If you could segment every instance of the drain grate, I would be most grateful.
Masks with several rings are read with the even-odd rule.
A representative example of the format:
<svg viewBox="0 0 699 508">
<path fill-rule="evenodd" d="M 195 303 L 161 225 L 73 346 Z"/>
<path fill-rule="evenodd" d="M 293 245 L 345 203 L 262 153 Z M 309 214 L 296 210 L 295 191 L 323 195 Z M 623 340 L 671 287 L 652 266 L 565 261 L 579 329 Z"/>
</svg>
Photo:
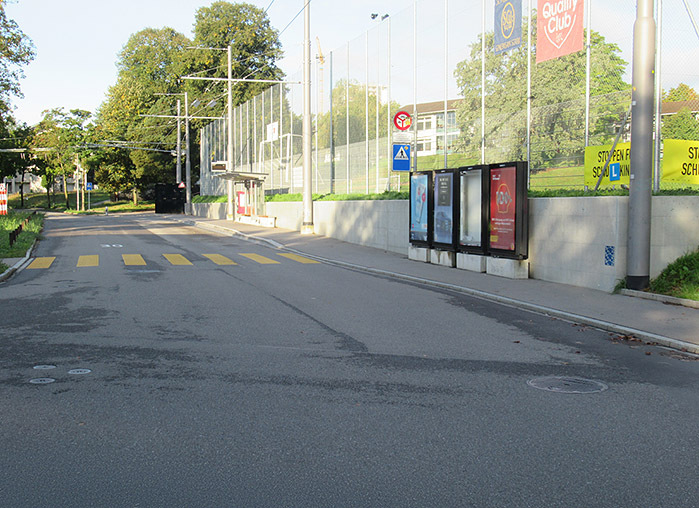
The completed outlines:
<svg viewBox="0 0 699 508">
<path fill-rule="evenodd" d="M 604 391 L 608 389 L 607 385 L 601 382 L 587 379 L 561 376 L 549 376 L 545 377 L 536 378 L 526 381 L 528 385 L 537 389 L 559 393 L 585 394 L 590 393 L 595 393 Z"/>
<path fill-rule="evenodd" d="M 73 375 L 83 375 L 88 374 L 92 372 L 90 369 L 78 368 L 80 369 L 73 369 L 68 371 L 68 374 Z"/>
<path fill-rule="evenodd" d="M 54 365 L 37 365 L 33 367 L 33 369 L 38 370 L 49 370 L 54 369 L 57 367 Z"/>
<path fill-rule="evenodd" d="M 33 378 L 35 379 L 30 379 L 29 382 L 31 384 L 49 384 L 55 382 L 56 380 L 52 378 Z"/>
</svg>

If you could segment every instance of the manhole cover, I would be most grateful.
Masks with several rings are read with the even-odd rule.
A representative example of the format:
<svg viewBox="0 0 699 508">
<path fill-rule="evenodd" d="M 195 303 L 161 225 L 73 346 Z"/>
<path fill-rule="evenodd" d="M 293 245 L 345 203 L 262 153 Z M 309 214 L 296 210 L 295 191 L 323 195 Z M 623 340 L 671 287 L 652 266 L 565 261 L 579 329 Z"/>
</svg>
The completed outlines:
<svg viewBox="0 0 699 508">
<path fill-rule="evenodd" d="M 54 369 L 57 367 L 54 365 L 37 365 L 33 367 L 33 369 L 38 370 L 49 370 Z"/>
<path fill-rule="evenodd" d="M 531 387 L 543 390 L 560 393 L 568 393 L 581 394 L 601 392 L 608 389 L 608 386 L 598 381 L 579 378 L 560 376 L 549 376 L 547 377 L 542 377 L 529 380 L 527 383 Z"/>
<path fill-rule="evenodd" d="M 90 369 L 73 369 L 68 371 L 68 374 L 75 375 L 81 375 L 88 374 L 92 372 Z"/>
<path fill-rule="evenodd" d="M 52 378 L 36 378 L 30 380 L 29 383 L 34 384 L 49 384 L 55 382 L 56 380 Z"/>
</svg>

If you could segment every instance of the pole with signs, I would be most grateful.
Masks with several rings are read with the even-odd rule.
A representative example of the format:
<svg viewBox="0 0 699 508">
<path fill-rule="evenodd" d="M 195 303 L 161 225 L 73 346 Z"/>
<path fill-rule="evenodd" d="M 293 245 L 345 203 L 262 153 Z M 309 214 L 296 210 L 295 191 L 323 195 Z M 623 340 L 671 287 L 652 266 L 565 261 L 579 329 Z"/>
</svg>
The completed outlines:
<svg viewBox="0 0 699 508">
<path fill-rule="evenodd" d="M 393 139 L 397 142 L 392 144 L 392 171 L 397 172 L 410 172 L 411 168 L 411 144 L 412 136 L 409 131 L 412 125 L 412 117 L 405 111 L 399 111 L 394 115 L 393 122 L 394 127 L 399 131 L 393 134 Z"/>
</svg>

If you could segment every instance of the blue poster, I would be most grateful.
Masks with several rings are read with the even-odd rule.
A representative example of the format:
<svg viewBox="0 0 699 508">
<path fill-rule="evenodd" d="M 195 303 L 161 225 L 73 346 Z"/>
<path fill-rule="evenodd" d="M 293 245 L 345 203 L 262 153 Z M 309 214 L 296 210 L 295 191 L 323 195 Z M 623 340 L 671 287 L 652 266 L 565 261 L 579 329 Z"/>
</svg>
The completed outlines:
<svg viewBox="0 0 699 508">
<path fill-rule="evenodd" d="M 518 48 L 521 44 L 522 40 L 522 13 L 521 0 L 495 0 L 495 14 L 494 18 L 495 22 L 494 31 L 494 52 L 498 54 L 509 50 Z"/>
<path fill-rule="evenodd" d="M 453 244 L 453 173 L 436 173 L 434 183 L 434 230 L 434 242 L 448 244 Z"/>
<path fill-rule="evenodd" d="M 427 198 L 428 188 L 428 175 L 424 174 L 416 174 L 411 176 L 410 195 L 410 203 L 411 209 L 410 216 L 411 220 L 410 231 L 410 241 L 422 241 L 426 242 L 428 239 L 428 202 Z"/>
</svg>

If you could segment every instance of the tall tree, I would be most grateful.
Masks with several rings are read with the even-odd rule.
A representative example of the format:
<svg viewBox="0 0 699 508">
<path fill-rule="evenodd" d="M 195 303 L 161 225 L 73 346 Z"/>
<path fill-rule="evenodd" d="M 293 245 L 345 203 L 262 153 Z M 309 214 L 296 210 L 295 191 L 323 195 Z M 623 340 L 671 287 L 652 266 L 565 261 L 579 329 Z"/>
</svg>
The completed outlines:
<svg viewBox="0 0 699 508">
<path fill-rule="evenodd" d="M 67 189 L 68 177 L 74 170 L 79 159 L 85 152 L 84 144 L 86 131 L 86 124 L 91 116 L 91 112 L 75 109 L 66 112 L 62 107 L 46 111 L 41 122 L 37 125 L 33 142 L 34 147 L 48 150 L 35 153 L 46 162 L 47 180 L 51 180 L 57 175 L 61 176 L 64 195 L 67 209 L 71 207 Z"/>
<path fill-rule="evenodd" d="M 271 25 L 268 17 L 262 9 L 247 3 L 231 3 L 224 1 L 215 1 L 208 7 L 202 7 L 196 12 L 194 28 L 194 46 L 225 49 L 230 45 L 232 49 L 232 76 L 237 79 L 256 79 L 279 80 L 283 77 L 283 72 L 277 67 L 276 62 L 282 55 L 281 45 L 278 32 Z M 202 49 L 189 53 L 189 69 L 191 73 L 197 72 L 204 73 L 210 77 L 227 77 L 228 67 L 226 52 Z M 266 83 L 252 82 L 239 82 L 233 88 L 235 106 L 259 94 L 271 85 Z M 195 85 L 200 92 L 211 87 L 210 83 L 200 81 Z M 221 113 L 226 105 L 221 100 Z"/>
<path fill-rule="evenodd" d="M 4 177 L 14 177 L 19 176 L 22 183 L 20 187 L 21 208 L 24 206 L 24 177 L 31 163 L 31 158 L 26 150 L 30 143 L 32 129 L 25 124 L 17 125 L 13 119 L 10 117 L 6 123 L 0 123 L 0 148 L 9 149 L 19 151 L 5 152 L 0 153 L 0 180 Z M 18 150 L 24 150 L 22 153 Z"/>
<path fill-rule="evenodd" d="M 159 95 L 180 92 L 180 77 L 184 71 L 183 55 L 186 47 L 191 44 L 188 38 L 168 27 L 161 29 L 145 29 L 132 35 L 120 53 L 117 65 L 119 72 L 117 83 L 110 88 L 98 114 L 99 133 L 104 137 L 103 141 L 119 141 L 133 148 L 116 148 L 106 149 L 102 156 L 97 158 L 102 166 L 96 174 L 99 183 L 116 192 L 130 189 L 135 202 L 138 198 L 138 192 L 144 189 L 148 184 L 160 181 L 174 181 L 173 156 L 167 149 L 176 146 L 176 120 L 148 117 L 143 115 L 170 115 L 174 113 L 170 105 L 174 102 L 172 97 Z M 144 149 L 136 151 L 135 145 Z"/>
<path fill-rule="evenodd" d="M 526 45 L 502 54 L 494 54 L 493 32 L 485 33 L 486 59 L 485 91 L 481 86 L 481 36 L 470 47 L 470 57 L 457 65 L 455 76 L 463 98 L 458 111 L 461 128 L 460 150 L 477 158 L 481 142 L 481 94 L 485 92 L 486 124 L 486 152 L 500 159 L 526 159 L 527 57 Z M 573 164 L 582 156 L 583 148 L 586 56 L 583 51 L 552 60 L 532 65 L 532 168 L 538 169 L 564 163 L 567 158 Z M 591 89 L 593 97 L 591 111 L 591 136 L 598 142 L 604 142 L 614 135 L 608 127 L 623 116 L 630 86 L 622 80 L 627 63 L 619 56 L 620 48 L 593 30 L 591 34 Z M 536 40 L 536 20 L 532 19 L 533 40 Z M 527 23 L 524 22 L 522 39 L 527 40 Z"/>
<path fill-rule="evenodd" d="M 0 1 L 0 119 L 5 121 L 11 111 L 10 99 L 14 96 L 22 97 L 19 82 L 24 75 L 22 67 L 34 60 L 35 54 L 33 43 L 21 30 L 15 21 L 7 18 L 5 10 L 4 1 Z"/>
</svg>

